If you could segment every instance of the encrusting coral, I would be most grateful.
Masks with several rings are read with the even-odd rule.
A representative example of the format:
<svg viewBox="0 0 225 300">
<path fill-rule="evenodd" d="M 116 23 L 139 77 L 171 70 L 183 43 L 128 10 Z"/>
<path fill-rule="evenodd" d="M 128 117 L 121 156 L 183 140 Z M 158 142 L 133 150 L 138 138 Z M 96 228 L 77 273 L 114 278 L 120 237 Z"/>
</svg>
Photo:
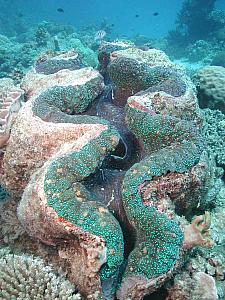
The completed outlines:
<svg viewBox="0 0 225 300">
<path fill-rule="evenodd" d="M 42 259 L 24 255 L 20 255 L 6 254 L 0 258 L 0 299 L 9 300 L 15 299 L 20 300 L 36 300 L 40 299 L 57 300 L 77 300 L 82 299 L 80 294 L 76 292 L 76 289 L 70 283 L 70 282 L 54 272 L 51 266 L 46 266 Z"/>
</svg>

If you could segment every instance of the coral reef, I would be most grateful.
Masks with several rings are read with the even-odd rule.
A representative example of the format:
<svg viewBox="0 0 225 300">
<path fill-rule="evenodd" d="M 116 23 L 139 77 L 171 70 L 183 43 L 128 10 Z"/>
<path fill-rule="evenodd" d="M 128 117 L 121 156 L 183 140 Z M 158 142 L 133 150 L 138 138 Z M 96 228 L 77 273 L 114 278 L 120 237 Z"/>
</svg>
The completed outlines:
<svg viewBox="0 0 225 300">
<path fill-rule="evenodd" d="M 177 59 L 182 58 L 192 63 L 195 62 L 200 62 L 204 65 L 209 65 L 214 57 L 220 52 L 223 51 L 225 38 L 224 37 L 225 15 L 224 10 L 215 9 L 215 0 L 184 0 L 181 9 L 177 16 L 175 29 L 168 32 L 167 39 L 167 46 L 163 49 L 169 55 Z"/>
<path fill-rule="evenodd" d="M 14 299 L 20 300 L 37 299 L 75 300 L 82 299 L 80 294 L 76 292 L 75 288 L 71 285 L 69 281 L 65 280 L 62 276 L 55 274 L 51 266 L 46 266 L 42 259 L 24 255 L 20 256 L 11 254 L 7 254 L 0 258 L 0 298 L 5 300 Z"/>
<path fill-rule="evenodd" d="M 213 244 L 210 234 L 211 219 L 208 210 L 215 206 L 216 195 L 221 187 L 221 170 L 216 167 L 214 160 L 204 149 L 204 139 L 201 131 L 202 117 L 198 106 L 195 87 L 183 70 L 171 62 L 163 52 L 152 49 L 146 51 L 127 45 L 122 47 L 108 44 L 100 50 L 100 66 L 107 81 L 112 80 L 106 89 L 100 72 L 88 67 L 71 70 L 64 58 L 71 57 L 70 53 L 61 55 L 51 55 L 39 60 L 36 65 L 25 77 L 21 86 L 25 91 L 25 97 L 27 101 L 18 113 L 3 158 L 1 183 L 16 199 L 21 198 L 17 208 L 17 216 L 25 231 L 36 241 L 54 250 L 54 259 L 65 266 L 67 277 L 87 299 L 142 299 L 145 295 L 153 292 L 163 285 L 182 267 L 192 248 L 197 247 L 211 248 Z M 200 277 L 212 284 L 211 279 L 201 274 L 195 274 L 196 291 L 200 289 Z M 6 230 L 2 238 L 9 242 Z M 129 160 L 129 152 L 134 150 L 133 158 Z"/>
<path fill-rule="evenodd" d="M 97 53 L 91 49 L 91 43 L 82 43 L 81 39 L 83 38 L 82 32 L 78 32 L 74 33 L 74 29 L 70 26 L 56 24 L 49 22 L 42 22 L 35 26 L 25 30 L 22 34 L 18 34 L 13 38 L 0 35 L 0 78 L 5 77 L 10 77 L 17 83 L 19 83 L 24 75 L 40 56 L 43 57 L 43 53 L 53 53 L 57 54 L 66 52 L 74 49 L 79 55 L 79 60 L 81 59 L 82 63 L 87 66 L 97 67 L 98 62 L 97 57 Z M 93 40 L 93 32 L 91 37 L 88 34 L 88 38 Z"/>
<path fill-rule="evenodd" d="M 200 107 L 204 108 L 217 109 L 221 110 L 224 114 L 225 110 L 225 74 L 225 68 L 218 66 L 209 66 L 201 69 L 196 73 L 195 78 L 198 91 L 198 95 Z"/>
<path fill-rule="evenodd" d="M 206 38 L 213 32 L 223 26 L 223 18 L 215 18 L 215 14 L 214 10 L 215 0 L 185 0 L 180 11 L 177 17 L 177 29 L 178 33 L 182 34 L 186 37 L 187 41 L 194 41 Z"/>
<path fill-rule="evenodd" d="M 210 57 L 215 55 L 215 50 L 211 43 L 207 42 L 209 41 L 201 40 L 197 40 L 194 44 L 191 44 L 187 47 L 187 51 L 186 55 L 189 61 L 192 62 L 202 61 L 202 60 L 207 63 L 208 62 L 210 62 Z"/>
</svg>

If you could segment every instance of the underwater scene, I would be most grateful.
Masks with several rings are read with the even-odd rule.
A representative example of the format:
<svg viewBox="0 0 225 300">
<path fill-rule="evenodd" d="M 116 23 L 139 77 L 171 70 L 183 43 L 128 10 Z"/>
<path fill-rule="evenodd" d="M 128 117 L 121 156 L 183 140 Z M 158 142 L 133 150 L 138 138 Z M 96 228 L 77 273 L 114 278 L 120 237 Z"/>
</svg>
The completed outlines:
<svg viewBox="0 0 225 300">
<path fill-rule="evenodd" d="M 0 0 L 0 300 L 221 300 L 225 300 L 225 0 L 10 0 Z"/>
</svg>

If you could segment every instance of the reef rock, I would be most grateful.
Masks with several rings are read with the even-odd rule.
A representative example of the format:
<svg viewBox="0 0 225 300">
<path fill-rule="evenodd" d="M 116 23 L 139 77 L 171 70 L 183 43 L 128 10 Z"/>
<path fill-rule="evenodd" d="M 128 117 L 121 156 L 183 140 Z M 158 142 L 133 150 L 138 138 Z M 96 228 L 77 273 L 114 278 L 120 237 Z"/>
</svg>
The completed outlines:
<svg viewBox="0 0 225 300">
<path fill-rule="evenodd" d="M 174 285 L 173 286 L 169 291 L 169 296 L 165 299 L 168 300 L 216 300 L 218 299 L 216 286 L 215 284 L 215 280 L 209 275 L 203 272 L 197 272 L 191 277 L 187 274 L 185 273 L 181 275 L 176 276 Z"/>
</svg>

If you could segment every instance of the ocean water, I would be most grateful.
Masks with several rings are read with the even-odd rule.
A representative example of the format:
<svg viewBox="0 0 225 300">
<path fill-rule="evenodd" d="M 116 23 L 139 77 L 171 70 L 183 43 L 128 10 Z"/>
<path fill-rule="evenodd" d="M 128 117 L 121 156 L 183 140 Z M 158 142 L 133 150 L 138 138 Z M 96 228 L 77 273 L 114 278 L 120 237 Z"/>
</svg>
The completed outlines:
<svg viewBox="0 0 225 300">
<path fill-rule="evenodd" d="M 143 0 L 138 2 L 134 0 L 128 1 L 111 1 L 91 0 L 87 1 L 77 0 L 76 1 L 70 0 L 65 1 L 51 0 L 46 1 L 44 0 L 37 1 L 33 0 L 29 1 L 23 0 L 13 1 L 15 0 L 1 0 L 1 14 L 6 18 L 14 17 L 19 14 L 23 14 L 22 19 L 29 24 L 34 24 L 43 21 L 42 20 L 56 22 L 60 24 L 69 24 L 76 27 L 83 26 L 88 26 L 89 24 L 98 23 L 105 19 L 110 23 L 115 25 L 114 29 L 118 35 L 129 35 L 140 34 L 155 38 L 165 36 L 168 30 L 174 29 L 176 16 L 180 9 L 183 1 L 175 0 L 168 1 L 160 0 L 154 0 L 148 1 Z M 220 9 L 224 9 L 225 5 L 223 0 L 216 1 L 215 6 Z M 64 8 L 64 13 L 57 12 L 57 8 Z M 1 30 L 4 30 L 4 24 L 1 24 Z M 152 15 L 156 12 L 160 14 L 157 16 Z M 11 20 L 12 23 L 17 20 Z M 138 19 L 135 15 L 139 15 Z"/>
<path fill-rule="evenodd" d="M 22 0 L 18 1 L 5 1 L 1 0 L 1 5 L 4 9 L 5 14 L 16 14 L 19 12 L 24 15 L 25 22 L 32 24 L 43 20 L 56 22 L 62 24 L 70 24 L 76 27 L 90 25 L 88 24 L 98 23 L 105 18 L 110 23 L 114 24 L 115 26 L 114 30 L 119 34 L 125 35 L 142 34 L 152 37 L 158 37 L 166 34 L 168 30 L 173 28 L 176 15 L 181 6 L 182 2 L 173 0 L 168 2 L 162 0 L 156 1 L 140 1 L 137 6 L 136 0 L 126 1 L 101 1 L 94 0 L 84 1 L 78 0 L 58 1 L 50 0 L 46 3 L 44 0 L 27 2 Z M 64 13 L 57 12 L 57 8 L 64 8 Z M 153 14 L 156 12 L 160 13 L 156 18 Z M 139 17 L 135 17 L 135 15 L 139 15 Z"/>
<path fill-rule="evenodd" d="M 54 300 L 96 299 L 107 300 L 225 300 L 225 64 L 225 0 L 0 0 L 0 300 Z"/>
</svg>

